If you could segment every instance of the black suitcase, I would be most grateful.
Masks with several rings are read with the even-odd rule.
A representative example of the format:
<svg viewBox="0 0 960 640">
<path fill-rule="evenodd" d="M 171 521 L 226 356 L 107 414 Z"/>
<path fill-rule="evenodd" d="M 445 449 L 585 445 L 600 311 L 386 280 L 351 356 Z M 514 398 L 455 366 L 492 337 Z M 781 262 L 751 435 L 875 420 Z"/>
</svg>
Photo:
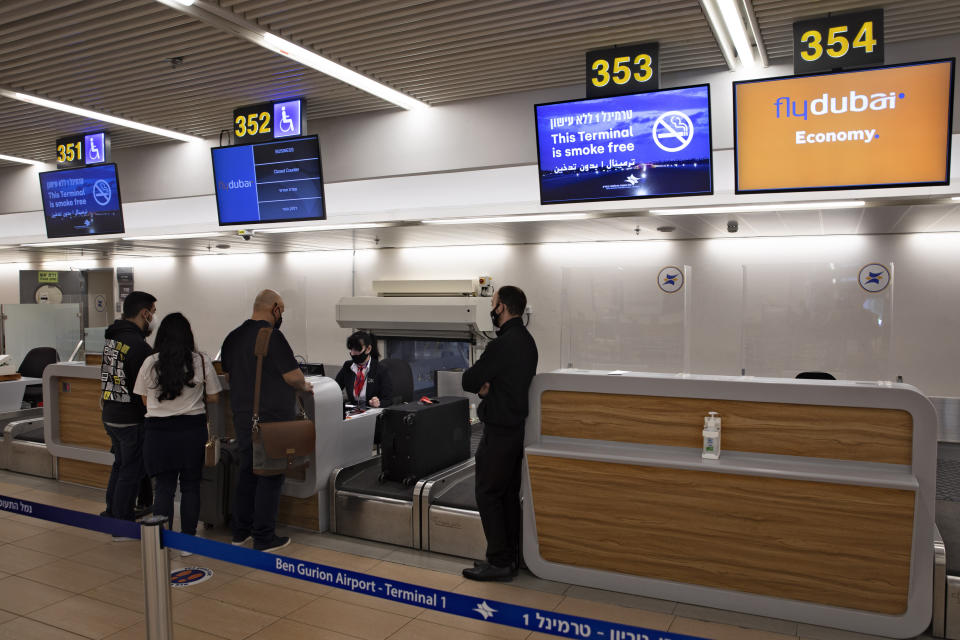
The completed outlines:
<svg viewBox="0 0 960 640">
<path fill-rule="evenodd" d="M 408 486 L 417 480 L 467 459 L 470 455 L 470 429 L 468 399 L 463 397 L 441 397 L 433 400 L 432 404 L 413 402 L 387 407 L 383 412 L 380 480 L 397 480 Z"/>
<path fill-rule="evenodd" d="M 203 468 L 200 486 L 200 515 L 199 520 L 205 524 L 207 528 L 229 525 L 232 512 L 232 487 L 236 484 L 235 468 L 236 445 L 223 440 L 221 446 L 221 456 L 216 466 Z"/>
</svg>

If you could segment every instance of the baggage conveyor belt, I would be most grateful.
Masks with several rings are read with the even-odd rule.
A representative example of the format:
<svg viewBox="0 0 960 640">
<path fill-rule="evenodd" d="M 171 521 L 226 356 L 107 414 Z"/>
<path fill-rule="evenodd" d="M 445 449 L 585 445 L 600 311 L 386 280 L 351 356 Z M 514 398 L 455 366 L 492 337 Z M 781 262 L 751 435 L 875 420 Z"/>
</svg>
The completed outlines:
<svg viewBox="0 0 960 640">
<path fill-rule="evenodd" d="M 482 435 L 483 425 L 478 423 L 471 430 L 471 458 L 420 480 L 410 487 L 396 481 L 380 481 L 380 455 L 332 471 L 330 484 L 330 529 L 333 533 L 464 557 L 480 559 L 484 558 L 485 542 L 474 495 L 474 456 Z"/>
</svg>

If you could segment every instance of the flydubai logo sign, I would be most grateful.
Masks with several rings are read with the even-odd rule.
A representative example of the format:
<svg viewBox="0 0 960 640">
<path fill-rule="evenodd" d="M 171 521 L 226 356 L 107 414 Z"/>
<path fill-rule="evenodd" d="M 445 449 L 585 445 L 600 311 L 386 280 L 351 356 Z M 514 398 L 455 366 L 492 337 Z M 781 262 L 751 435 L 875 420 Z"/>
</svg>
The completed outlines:
<svg viewBox="0 0 960 640">
<path fill-rule="evenodd" d="M 238 189 L 244 189 L 253 187 L 253 182 L 249 180 L 243 180 L 239 179 L 237 180 L 231 180 L 227 181 L 219 180 L 217 183 L 218 190 L 223 191 Z"/>
<path fill-rule="evenodd" d="M 851 90 L 848 95 L 833 96 L 825 92 L 817 99 L 798 101 L 786 96 L 778 98 L 774 104 L 776 118 L 801 118 L 806 121 L 810 116 L 839 115 L 850 112 L 855 113 L 892 110 L 896 108 L 898 99 L 903 100 L 906 96 L 904 92 L 875 93 L 867 95 Z M 809 133 L 805 130 L 796 130 L 795 135 L 795 144 L 814 144 L 838 142 L 861 142 L 867 144 L 881 137 L 875 128 L 868 129 L 845 129 L 834 131 Z"/>
</svg>

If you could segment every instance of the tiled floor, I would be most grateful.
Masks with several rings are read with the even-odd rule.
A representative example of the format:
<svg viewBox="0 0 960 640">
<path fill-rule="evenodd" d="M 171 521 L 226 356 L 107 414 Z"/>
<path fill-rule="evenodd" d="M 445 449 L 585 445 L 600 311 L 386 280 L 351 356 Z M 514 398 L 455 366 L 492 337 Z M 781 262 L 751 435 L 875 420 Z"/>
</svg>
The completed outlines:
<svg viewBox="0 0 960 640">
<path fill-rule="evenodd" d="M 174 551 L 172 567 L 201 566 L 214 570 L 213 578 L 192 587 L 173 590 L 175 640 L 349 640 L 534 639 L 553 637 L 370 597 L 198 556 L 183 559 Z M 109 536 L 0 511 L 0 640 L 138 640 L 145 637 L 143 590 L 138 541 L 113 542 Z M 331 535 L 289 530 L 295 542 L 283 551 L 285 555 L 436 588 L 555 611 L 719 640 L 868 640 L 874 637 L 781 620 L 742 614 L 540 580 L 525 572 L 510 584 L 466 582 L 459 573 L 470 561 Z M 103 491 L 0 471 L 0 494 L 93 513 L 102 511 Z M 225 539 L 224 530 L 205 532 L 210 538 Z"/>
</svg>

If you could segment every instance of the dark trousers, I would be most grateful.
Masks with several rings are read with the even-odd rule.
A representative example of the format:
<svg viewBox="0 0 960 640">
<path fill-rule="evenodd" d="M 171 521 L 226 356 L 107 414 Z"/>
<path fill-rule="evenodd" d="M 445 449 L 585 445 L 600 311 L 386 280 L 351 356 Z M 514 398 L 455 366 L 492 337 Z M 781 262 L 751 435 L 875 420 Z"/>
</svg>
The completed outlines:
<svg viewBox="0 0 960 640">
<path fill-rule="evenodd" d="M 523 425 L 510 427 L 487 424 L 476 454 L 476 499 L 487 544 L 486 558 L 489 563 L 500 567 L 516 565 L 519 558 L 521 523 L 520 490 L 524 435 Z"/>
<path fill-rule="evenodd" d="M 111 450 L 115 456 L 108 482 L 106 500 L 108 514 L 117 519 L 134 520 L 134 508 L 144 471 L 142 455 L 143 435 L 143 424 L 126 427 L 113 427 L 105 425 L 105 429 L 111 440 Z"/>
<path fill-rule="evenodd" d="M 180 512 L 181 520 L 181 532 L 195 536 L 199 519 L 200 507 L 200 485 L 202 473 L 202 467 L 193 468 L 162 472 L 155 476 L 156 484 L 156 492 L 154 508 L 154 514 L 167 516 L 171 525 L 173 521 L 174 497 L 179 478 L 181 494 Z"/>
<path fill-rule="evenodd" d="M 242 538 L 252 534 L 255 543 L 265 544 L 271 542 L 275 535 L 276 522 L 284 475 L 266 476 L 258 476 L 253 473 L 253 457 L 252 446 L 251 415 L 234 413 L 234 425 L 237 438 L 239 461 L 238 477 L 234 502 L 232 527 L 235 538 Z"/>
</svg>

